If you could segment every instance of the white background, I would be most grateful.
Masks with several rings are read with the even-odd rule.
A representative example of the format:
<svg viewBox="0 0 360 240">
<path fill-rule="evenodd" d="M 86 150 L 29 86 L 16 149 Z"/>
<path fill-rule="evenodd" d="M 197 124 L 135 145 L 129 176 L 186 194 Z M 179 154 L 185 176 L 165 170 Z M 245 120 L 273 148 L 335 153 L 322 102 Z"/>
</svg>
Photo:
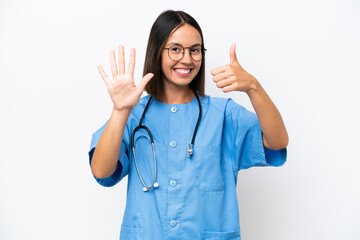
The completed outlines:
<svg viewBox="0 0 360 240">
<path fill-rule="evenodd" d="M 112 188 L 100 187 L 92 177 L 88 163 L 88 152 L 92 133 L 110 117 L 112 104 L 104 83 L 97 71 L 96 65 L 100 63 L 110 76 L 108 52 L 123 43 L 128 57 L 130 46 L 137 49 L 136 83 L 141 77 L 146 45 L 152 23 L 161 12 L 167 9 L 184 10 L 196 18 L 203 30 L 207 53 L 207 95 L 229 97 L 251 110 L 251 104 L 246 94 L 238 92 L 223 94 L 210 79 L 211 68 L 229 63 L 229 46 L 236 42 L 238 60 L 246 70 L 257 78 L 280 110 L 290 136 L 287 164 L 279 168 L 253 168 L 239 173 L 238 190 L 242 239 L 248 240 L 282 240 L 325 239 L 360 240 L 360 186 L 359 128 L 360 32 L 360 2 L 356 0 L 312 0 L 292 1 L 286 0 L 202 1 L 112 1 L 108 0 L 96 1 L 75 0 L 52 1 L 40 0 L 22 1 L 0 0 L 0 134 L 0 240 L 27 239 L 31 240 L 84 239 L 118 239 L 125 205 L 127 178 Z"/>
</svg>

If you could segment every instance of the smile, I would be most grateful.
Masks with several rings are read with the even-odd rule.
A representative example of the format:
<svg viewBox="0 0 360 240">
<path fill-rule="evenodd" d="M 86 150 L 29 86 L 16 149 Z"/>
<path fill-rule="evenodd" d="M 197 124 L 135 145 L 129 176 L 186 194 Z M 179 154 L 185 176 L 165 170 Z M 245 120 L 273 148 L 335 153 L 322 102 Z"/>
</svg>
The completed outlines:
<svg viewBox="0 0 360 240">
<path fill-rule="evenodd" d="M 186 74 L 190 73 L 191 69 L 187 68 L 186 69 L 184 68 L 175 68 L 174 70 L 179 73 L 184 74 Z"/>
</svg>

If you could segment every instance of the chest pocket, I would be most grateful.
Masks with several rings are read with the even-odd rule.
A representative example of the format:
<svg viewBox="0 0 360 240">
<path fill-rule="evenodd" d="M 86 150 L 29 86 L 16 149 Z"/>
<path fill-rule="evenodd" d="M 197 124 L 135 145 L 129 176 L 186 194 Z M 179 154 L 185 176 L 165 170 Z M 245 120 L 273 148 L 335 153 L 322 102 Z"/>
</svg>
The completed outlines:
<svg viewBox="0 0 360 240">
<path fill-rule="evenodd" d="M 201 240 L 240 240 L 240 227 L 238 227 L 235 231 L 229 232 L 211 232 L 205 231 L 202 233 L 201 234 Z"/>
<path fill-rule="evenodd" d="M 130 240 L 128 239 L 135 240 L 143 240 L 144 238 L 144 229 L 142 228 L 134 228 L 126 227 L 122 225 L 121 228 L 120 236 L 120 240 Z"/>
<path fill-rule="evenodd" d="M 196 185 L 199 190 L 206 192 L 220 191 L 224 190 L 224 184 L 223 175 L 221 169 L 221 147 L 210 147 L 194 146 L 194 159 L 196 162 Z"/>
</svg>

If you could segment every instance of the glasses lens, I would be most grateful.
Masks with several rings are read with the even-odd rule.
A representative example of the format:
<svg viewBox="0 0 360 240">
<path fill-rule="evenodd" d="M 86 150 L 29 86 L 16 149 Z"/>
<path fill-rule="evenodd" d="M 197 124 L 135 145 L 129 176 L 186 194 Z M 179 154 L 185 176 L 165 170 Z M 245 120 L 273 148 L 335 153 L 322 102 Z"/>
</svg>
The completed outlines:
<svg viewBox="0 0 360 240">
<path fill-rule="evenodd" d="M 183 56 L 184 49 L 180 46 L 176 45 L 175 46 L 171 46 L 168 51 L 169 51 L 169 56 L 172 60 L 176 61 L 180 60 Z"/>
<path fill-rule="evenodd" d="M 182 59 L 184 55 L 184 49 L 183 47 L 178 45 L 174 45 L 174 46 L 169 47 L 168 52 L 169 50 L 169 57 L 174 61 L 178 61 Z M 198 61 L 202 60 L 202 47 L 200 46 L 193 46 L 195 47 L 190 47 L 188 48 L 190 52 L 191 56 L 193 60 Z"/>
<path fill-rule="evenodd" d="M 190 48 L 191 55 L 193 59 L 193 60 L 198 61 L 200 61 L 202 58 L 202 51 L 201 46 L 197 46 Z"/>
</svg>

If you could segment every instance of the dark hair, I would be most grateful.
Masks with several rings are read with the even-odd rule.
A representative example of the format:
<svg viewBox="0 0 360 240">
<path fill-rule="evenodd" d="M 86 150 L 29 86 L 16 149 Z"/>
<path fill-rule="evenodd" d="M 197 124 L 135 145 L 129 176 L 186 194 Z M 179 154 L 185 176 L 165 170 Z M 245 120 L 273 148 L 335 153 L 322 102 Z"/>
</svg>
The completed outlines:
<svg viewBox="0 0 360 240">
<path fill-rule="evenodd" d="M 193 90 L 197 91 L 200 96 L 204 96 L 205 80 L 205 56 L 203 35 L 200 27 L 196 20 L 188 14 L 182 11 L 167 10 L 160 14 L 154 23 L 151 29 L 148 42 L 143 72 L 143 76 L 150 72 L 154 74 L 154 76 L 146 86 L 145 89 L 147 93 L 156 98 L 159 98 L 164 93 L 163 74 L 161 64 L 161 53 L 171 33 L 185 24 L 188 24 L 194 27 L 199 33 L 201 37 L 202 52 L 203 54 L 201 65 L 198 73 L 189 85 Z"/>
</svg>

